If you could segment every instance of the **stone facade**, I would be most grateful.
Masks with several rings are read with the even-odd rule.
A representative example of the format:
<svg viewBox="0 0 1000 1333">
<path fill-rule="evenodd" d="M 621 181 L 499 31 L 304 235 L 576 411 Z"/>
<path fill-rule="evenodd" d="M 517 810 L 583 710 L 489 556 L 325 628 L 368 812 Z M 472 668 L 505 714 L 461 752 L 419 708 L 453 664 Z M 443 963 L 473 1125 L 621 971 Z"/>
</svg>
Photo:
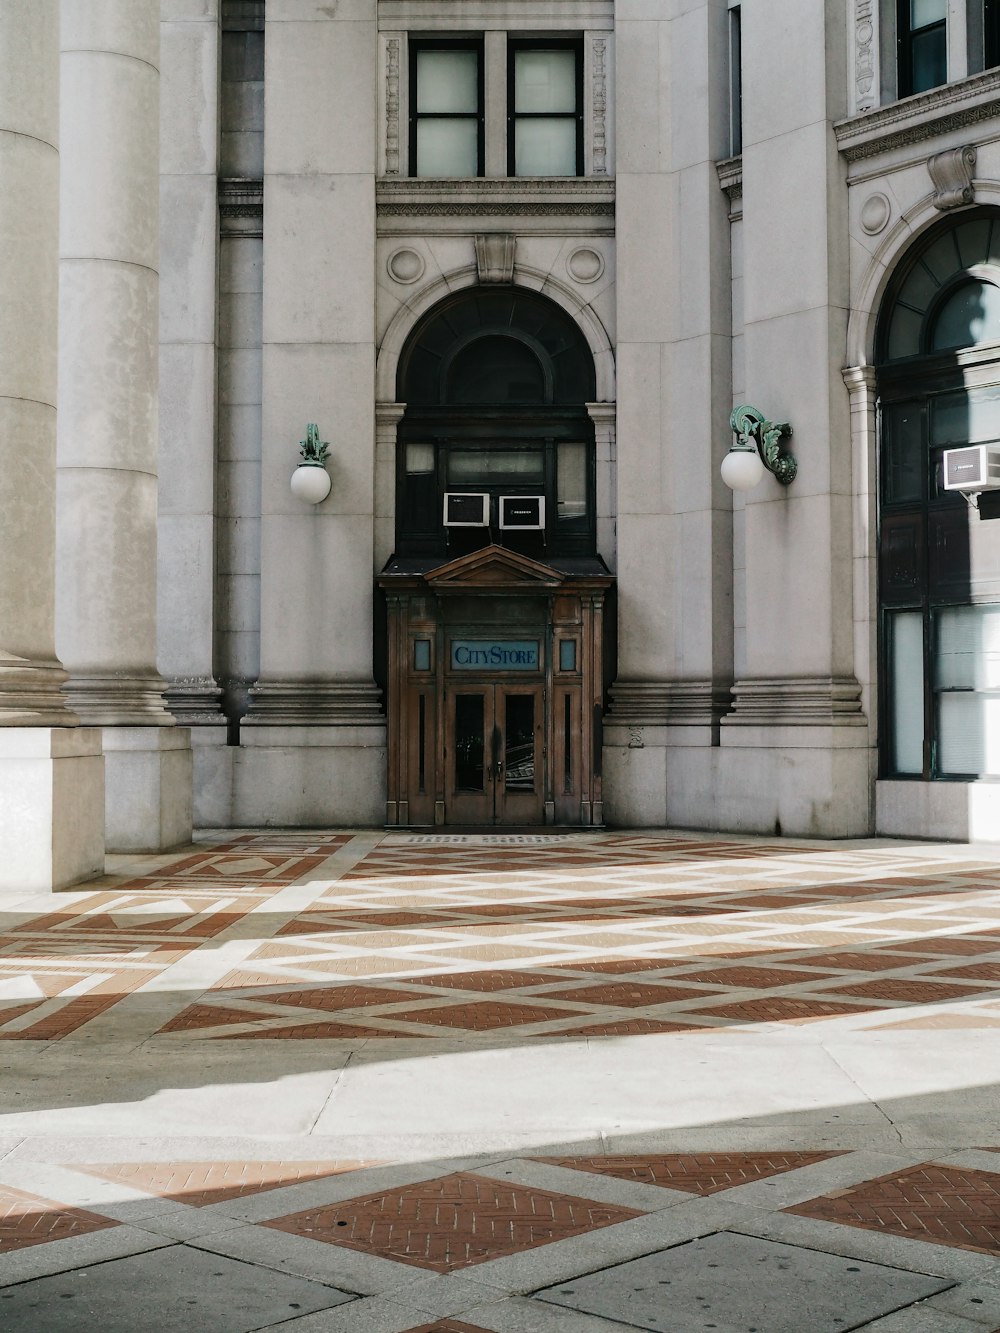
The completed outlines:
<svg viewBox="0 0 1000 1333">
<path fill-rule="evenodd" d="M 896 6 L 867 0 L 473 0 L 460 6 L 429 0 L 62 0 L 10 0 L 0 101 L 0 232 L 19 262 L 4 268 L 0 498 L 7 539 L 0 553 L 0 753 L 0 804 L 7 812 L 32 765 L 32 845 L 1 882 L 58 885 L 95 871 L 100 851 L 174 846 L 196 826 L 381 824 L 392 706 L 385 697 L 385 612 L 375 580 L 398 550 L 403 369 L 424 319 L 445 300 L 487 289 L 538 293 L 576 322 L 593 360 L 593 558 L 614 576 L 600 762 L 607 822 L 821 836 L 1000 837 L 997 763 L 968 774 L 942 772 L 930 713 L 941 704 L 934 648 L 927 659 L 927 751 L 922 770 L 901 772 L 889 753 L 896 704 L 886 659 L 888 603 L 879 601 L 879 439 L 887 306 L 922 237 L 967 218 L 1000 219 L 1000 80 L 975 1 L 949 5 L 945 83 L 898 99 Z M 418 176 L 416 53 L 421 45 L 477 51 L 480 174 Z M 578 175 L 516 175 L 514 51 L 533 45 L 575 52 Z M 791 428 L 798 477 L 733 494 L 720 479 L 733 406 L 747 401 Z M 307 422 L 329 443 L 330 496 L 312 506 L 288 488 Z M 1000 565 L 1000 526 L 984 509 L 968 516 L 973 551 Z M 0 815 L 0 864 L 22 822 Z M 984 667 L 983 728 L 1000 682 Z M 981 581 L 965 602 L 987 607 L 997 600 Z M 992 282 L 990 264 L 964 265 L 969 281 Z M 78 828 L 76 862 L 61 828 Z"/>
</svg>

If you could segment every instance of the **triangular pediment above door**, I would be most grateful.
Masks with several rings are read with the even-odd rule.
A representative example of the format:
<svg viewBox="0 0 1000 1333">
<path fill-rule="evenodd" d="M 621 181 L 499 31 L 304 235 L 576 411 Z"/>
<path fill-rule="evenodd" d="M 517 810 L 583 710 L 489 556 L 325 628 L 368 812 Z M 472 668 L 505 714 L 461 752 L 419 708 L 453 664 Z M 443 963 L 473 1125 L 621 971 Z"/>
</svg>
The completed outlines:
<svg viewBox="0 0 1000 1333">
<path fill-rule="evenodd" d="M 565 582 L 566 576 L 550 566 L 498 545 L 491 545 L 448 562 L 425 573 L 424 580 L 440 592 L 450 588 L 463 589 L 481 587 L 529 590 L 558 587 Z"/>
</svg>

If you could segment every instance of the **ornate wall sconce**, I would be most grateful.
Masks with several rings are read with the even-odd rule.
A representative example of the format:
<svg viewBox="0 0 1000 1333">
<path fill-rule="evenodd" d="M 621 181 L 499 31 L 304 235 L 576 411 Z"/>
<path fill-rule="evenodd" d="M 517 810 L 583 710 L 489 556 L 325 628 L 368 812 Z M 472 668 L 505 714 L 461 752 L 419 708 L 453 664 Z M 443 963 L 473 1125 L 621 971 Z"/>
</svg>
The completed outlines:
<svg viewBox="0 0 1000 1333">
<path fill-rule="evenodd" d="M 745 405 L 735 408 L 731 415 L 730 426 L 737 438 L 721 465 L 722 480 L 733 491 L 748 491 L 759 483 L 767 468 L 781 484 L 787 486 L 794 480 L 797 473 L 797 462 L 791 455 L 781 451 L 781 439 L 792 436 L 792 428 L 786 423 L 770 423 L 755 407 Z"/>
<path fill-rule="evenodd" d="M 317 424 L 311 423 L 307 425 L 306 439 L 300 442 L 301 462 L 292 474 L 290 485 L 293 494 L 297 498 L 312 504 L 319 504 L 329 495 L 332 484 L 331 479 L 325 468 L 328 455 L 328 443 L 320 441 Z"/>
</svg>

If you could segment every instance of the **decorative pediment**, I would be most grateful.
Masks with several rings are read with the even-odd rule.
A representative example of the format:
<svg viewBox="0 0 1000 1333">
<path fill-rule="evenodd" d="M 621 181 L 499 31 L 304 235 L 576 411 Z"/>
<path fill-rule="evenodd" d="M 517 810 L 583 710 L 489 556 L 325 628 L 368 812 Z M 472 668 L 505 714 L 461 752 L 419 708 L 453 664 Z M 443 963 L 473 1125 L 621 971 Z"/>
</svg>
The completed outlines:
<svg viewBox="0 0 1000 1333">
<path fill-rule="evenodd" d="M 458 558 L 427 572 L 424 579 L 437 590 L 442 591 L 452 588 L 460 589 L 482 587 L 517 590 L 547 589 L 560 586 L 565 580 L 565 576 L 554 568 L 518 553 L 497 545 L 492 545 Z"/>
</svg>

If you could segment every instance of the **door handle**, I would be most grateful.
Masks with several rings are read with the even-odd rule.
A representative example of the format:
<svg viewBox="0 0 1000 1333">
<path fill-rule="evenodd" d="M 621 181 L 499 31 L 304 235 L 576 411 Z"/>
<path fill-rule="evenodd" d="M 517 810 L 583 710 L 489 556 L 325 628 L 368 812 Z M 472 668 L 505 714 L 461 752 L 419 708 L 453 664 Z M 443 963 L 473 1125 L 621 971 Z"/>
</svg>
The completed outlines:
<svg viewBox="0 0 1000 1333">
<path fill-rule="evenodd" d="M 493 765 L 495 777 L 498 781 L 501 777 L 503 768 L 502 749 L 502 737 L 499 727 L 493 727 L 492 739 Z"/>
</svg>

